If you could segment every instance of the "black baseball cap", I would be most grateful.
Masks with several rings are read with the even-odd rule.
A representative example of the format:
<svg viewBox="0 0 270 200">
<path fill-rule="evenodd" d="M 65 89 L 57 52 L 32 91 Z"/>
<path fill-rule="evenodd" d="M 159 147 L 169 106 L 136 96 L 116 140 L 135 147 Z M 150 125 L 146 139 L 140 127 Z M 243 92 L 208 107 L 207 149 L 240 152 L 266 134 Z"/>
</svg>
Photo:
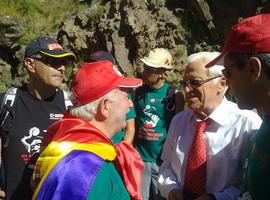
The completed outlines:
<svg viewBox="0 0 270 200">
<path fill-rule="evenodd" d="M 76 57 L 73 53 L 65 51 L 61 45 L 55 40 L 49 37 L 45 36 L 46 37 L 39 37 L 33 41 L 28 44 L 25 51 L 25 58 L 30 57 L 31 57 L 37 53 L 40 53 L 50 57 L 57 58 L 69 58 L 75 61 Z"/>
<path fill-rule="evenodd" d="M 111 63 L 115 64 L 115 60 L 113 56 L 108 52 L 100 50 L 101 51 L 96 51 L 87 56 L 86 55 L 85 62 L 93 62 L 102 61 L 106 60 L 111 62 Z"/>
</svg>

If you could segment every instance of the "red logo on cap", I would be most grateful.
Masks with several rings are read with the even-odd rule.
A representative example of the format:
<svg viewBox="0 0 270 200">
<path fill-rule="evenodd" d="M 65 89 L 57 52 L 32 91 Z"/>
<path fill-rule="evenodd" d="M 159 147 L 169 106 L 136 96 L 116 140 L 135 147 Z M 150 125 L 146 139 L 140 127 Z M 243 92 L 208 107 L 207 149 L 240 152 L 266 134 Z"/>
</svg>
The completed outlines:
<svg viewBox="0 0 270 200">
<path fill-rule="evenodd" d="M 101 55 L 100 52 L 96 52 L 90 55 L 92 56 L 96 56 L 97 57 Z"/>
<path fill-rule="evenodd" d="M 62 46 L 60 44 L 56 43 L 50 43 L 52 44 L 48 44 L 48 49 L 51 50 L 63 50 Z"/>
</svg>

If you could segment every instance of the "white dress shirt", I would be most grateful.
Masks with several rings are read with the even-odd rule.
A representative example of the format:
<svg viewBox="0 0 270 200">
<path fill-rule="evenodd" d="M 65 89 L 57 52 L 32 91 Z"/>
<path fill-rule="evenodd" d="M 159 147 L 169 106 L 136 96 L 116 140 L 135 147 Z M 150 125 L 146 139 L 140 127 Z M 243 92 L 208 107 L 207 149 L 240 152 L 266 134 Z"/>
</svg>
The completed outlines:
<svg viewBox="0 0 270 200">
<path fill-rule="evenodd" d="M 255 112 L 247 110 L 240 110 L 235 103 L 230 102 L 224 98 L 220 105 L 211 113 L 209 121 L 204 134 L 207 147 L 207 168 L 206 189 L 206 193 L 211 193 L 215 195 L 216 199 L 223 200 L 237 199 L 237 198 L 241 192 L 242 184 L 242 169 L 243 161 L 248 149 L 248 145 L 252 135 L 257 132 L 261 124 L 262 120 Z M 192 110 L 188 109 L 178 114 L 172 120 L 166 141 L 163 148 L 162 157 L 163 163 L 160 168 L 159 183 L 161 194 L 167 198 L 170 191 L 173 189 L 177 188 L 183 191 L 183 187 L 186 167 L 188 158 L 188 153 L 191 147 L 196 130 L 196 122 L 198 118 L 196 120 L 196 115 Z"/>
</svg>

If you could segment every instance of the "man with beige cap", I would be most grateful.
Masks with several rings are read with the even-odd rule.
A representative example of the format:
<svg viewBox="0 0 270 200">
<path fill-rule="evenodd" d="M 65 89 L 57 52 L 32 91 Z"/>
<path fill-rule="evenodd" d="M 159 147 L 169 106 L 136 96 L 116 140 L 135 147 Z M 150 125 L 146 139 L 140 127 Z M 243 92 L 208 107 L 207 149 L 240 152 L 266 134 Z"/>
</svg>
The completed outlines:
<svg viewBox="0 0 270 200">
<path fill-rule="evenodd" d="M 166 138 L 169 125 L 172 118 L 175 113 L 183 109 L 183 97 L 180 93 L 176 93 L 169 84 L 164 81 L 164 74 L 167 70 L 171 70 L 173 68 L 172 63 L 172 55 L 167 49 L 161 48 L 158 48 L 151 50 L 149 54 L 140 60 L 144 63 L 144 70 L 142 73 L 142 77 L 144 84 L 142 87 L 137 89 L 135 97 L 135 109 L 137 114 L 136 121 L 136 131 L 134 144 L 141 156 L 144 162 L 145 168 L 143 176 L 142 189 L 143 200 L 152 199 L 161 199 L 157 186 L 157 180 L 159 171 L 159 167 L 161 163 L 160 156 L 164 142 Z"/>
</svg>

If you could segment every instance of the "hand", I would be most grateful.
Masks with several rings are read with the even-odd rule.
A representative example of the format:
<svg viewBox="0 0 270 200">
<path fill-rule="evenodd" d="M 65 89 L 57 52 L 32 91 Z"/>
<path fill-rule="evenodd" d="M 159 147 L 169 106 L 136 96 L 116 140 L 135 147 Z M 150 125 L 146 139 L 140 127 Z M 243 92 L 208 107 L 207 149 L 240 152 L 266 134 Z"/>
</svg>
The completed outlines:
<svg viewBox="0 0 270 200">
<path fill-rule="evenodd" d="M 0 198 L 5 198 L 6 197 L 5 193 L 6 192 L 0 189 Z"/>
<path fill-rule="evenodd" d="M 174 189 L 170 191 L 168 196 L 168 200 L 184 200 L 182 193 L 179 189 Z"/>
<path fill-rule="evenodd" d="M 205 195 L 202 195 L 196 198 L 195 200 L 212 200 L 213 198 L 207 194 L 203 194 Z"/>
</svg>

